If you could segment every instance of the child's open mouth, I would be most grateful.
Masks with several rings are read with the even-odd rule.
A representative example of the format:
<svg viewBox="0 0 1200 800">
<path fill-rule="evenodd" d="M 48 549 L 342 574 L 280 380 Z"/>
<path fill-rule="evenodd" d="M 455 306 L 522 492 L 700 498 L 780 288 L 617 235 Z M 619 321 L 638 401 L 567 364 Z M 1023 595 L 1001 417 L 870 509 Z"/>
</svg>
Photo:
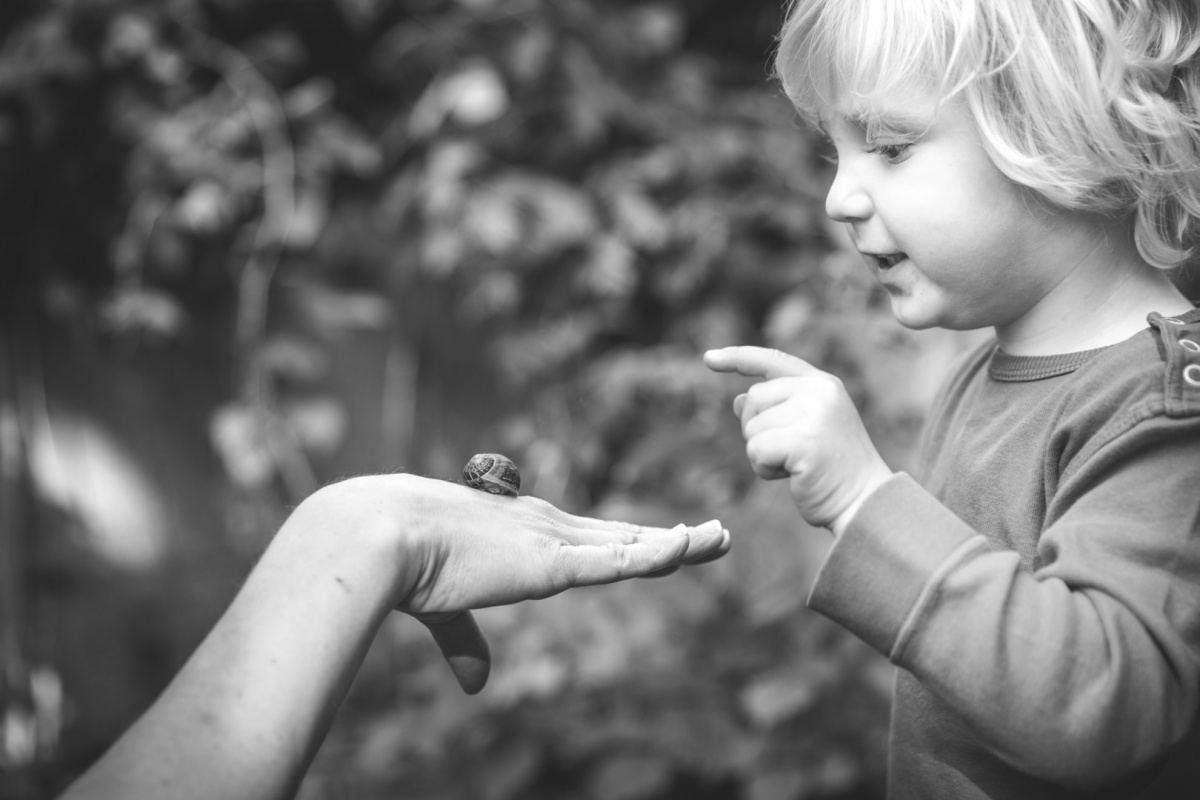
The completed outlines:
<svg viewBox="0 0 1200 800">
<path fill-rule="evenodd" d="M 908 257 L 904 252 L 889 254 L 879 254 L 874 256 L 881 269 L 888 269 Z"/>
</svg>

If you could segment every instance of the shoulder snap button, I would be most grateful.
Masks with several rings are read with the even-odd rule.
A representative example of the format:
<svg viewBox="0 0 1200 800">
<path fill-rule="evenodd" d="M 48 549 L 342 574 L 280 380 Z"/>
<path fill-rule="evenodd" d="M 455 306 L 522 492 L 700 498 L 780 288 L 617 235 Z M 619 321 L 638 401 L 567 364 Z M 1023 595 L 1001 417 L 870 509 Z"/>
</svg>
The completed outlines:
<svg viewBox="0 0 1200 800">
<path fill-rule="evenodd" d="M 1196 387 L 1200 387 L 1200 365 L 1194 364 L 1186 366 L 1183 372 L 1183 379 L 1189 384 Z"/>
<path fill-rule="evenodd" d="M 1190 339 L 1180 339 L 1179 343 L 1183 348 L 1193 352 L 1200 352 L 1200 344 Z"/>
</svg>

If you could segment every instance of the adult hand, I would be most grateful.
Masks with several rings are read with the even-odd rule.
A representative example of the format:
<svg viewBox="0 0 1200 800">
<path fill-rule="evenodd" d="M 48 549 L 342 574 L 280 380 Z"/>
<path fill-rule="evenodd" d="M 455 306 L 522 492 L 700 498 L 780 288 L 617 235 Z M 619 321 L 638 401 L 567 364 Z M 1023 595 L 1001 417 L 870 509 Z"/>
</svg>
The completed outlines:
<svg viewBox="0 0 1200 800">
<path fill-rule="evenodd" d="M 490 666 L 488 647 L 469 610 L 544 598 L 570 588 L 662 574 L 684 564 L 700 563 L 722 556 L 730 547 L 729 535 L 716 520 L 697 527 L 656 528 L 571 515 L 538 498 L 497 496 L 447 482 L 407 475 L 381 475 L 353 479 L 325 488 L 315 497 L 343 516 L 346 508 L 386 523 L 399 544 L 394 608 L 415 616 L 427 625 L 464 690 L 471 694 L 483 688 Z"/>
<path fill-rule="evenodd" d="M 745 346 L 707 351 L 703 361 L 713 371 L 764 379 L 734 400 L 734 410 L 740 419 L 748 457 L 756 474 L 766 480 L 787 479 L 791 495 L 802 516 L 812 525 L 828 527 L 838 535 L 866 497 L 892 474 L 868 436 L 861 418 L 839 378 L 778 350 Z"/>
<path fill-rule="evenodd" d="M 168 688 L 124 736 L 65 795 L 71 800 L 141 797 L 276 800 L 293 796 L 386 615 L 398 608 L 426 621 L 464 688 L 477 692 L 487 678 L 488 649 L 468 609 L 549 596 L 568 588 L 654 574 L 721 555 L 729 549 L 729 539 L 718 523 L 670 530 L 576 517 L 533 498 L 498 497 L 459 485 L 407 475 L 384 475 L 350 479 L 321 489 L 301 503 L 280 528 L 229 607 Z"/>
</svg>

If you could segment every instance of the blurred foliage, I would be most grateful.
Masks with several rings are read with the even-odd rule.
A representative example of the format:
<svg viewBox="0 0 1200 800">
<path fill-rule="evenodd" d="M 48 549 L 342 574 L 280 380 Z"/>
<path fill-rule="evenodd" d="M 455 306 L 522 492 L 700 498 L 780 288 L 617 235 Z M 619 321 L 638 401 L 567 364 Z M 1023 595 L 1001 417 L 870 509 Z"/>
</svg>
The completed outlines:
<svg viewBox="0 0 1200 800">
<path fill-rule="evenodd" d="M 822 215 L 826 166 L 767 75 L 780 4 L 574 0 L 6 0 L 0 14 L 0 205 L 4 270 L 0 437 L 9 502 L 0 535 L 8 541 L 6 625 L 5 725 L 30 734 L 6 740 L 6 796 L 27 797 L 81 770 L 160 688 L 220 609 L 287 509 L 320 483 L 357 471 L 404 470 L 451 479 L 473 451 L 503 450 L 520 463 L 528 491 L 576 512 L 662 524 L 721 517 L 737 538 L 729 559 L 668 577 L 479 614 L 497 657 L 491 685 L 478 698 L 462 696 L 421 628 L 405 618 L 389 622 L 301 793 L 303 798 L 743 798 L 751 800 L 880 796 L 889 671 L 879 656 L 803 606 L 828 535 L 805 528 L 782 487 L 754 482 L 729 405 L 744 383 L 706 373 L 698 356 L 707 347 L 749 342 L 788 349 L 844 377 L 887 458 L 904 468 L 932 387 L 959 340 L 898 329 L 876 287 Z M 108 430 L 163 499 L 143 529 L 169 528 L 162 557 L 98 546 L 104 506 L 58 485 L 35 457 L 46 426 L 58 432 L 73 417 Z M 46 674 L 63 676 L 48 701 L 32 689 Z"/>
</svg>

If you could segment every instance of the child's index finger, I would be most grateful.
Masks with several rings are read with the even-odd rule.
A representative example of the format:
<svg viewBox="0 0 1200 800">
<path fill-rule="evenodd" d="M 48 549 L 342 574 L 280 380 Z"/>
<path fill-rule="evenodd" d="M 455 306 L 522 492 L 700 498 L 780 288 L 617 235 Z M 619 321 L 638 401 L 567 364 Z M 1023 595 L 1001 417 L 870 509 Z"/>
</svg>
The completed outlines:
<svg viewBox="0 0 1200 800">
<path fill-rule="evenodd" d="M 778 350 L 753 346 L 732 346 L 707 351 L 703 357 L 705 365 L 714 372 L 735 373 L 749 377 L 760 377 L 768 380 L 783 377 L 804 377 L 814 375 L 820 371 L 801 359 Z"/>
</svg>

